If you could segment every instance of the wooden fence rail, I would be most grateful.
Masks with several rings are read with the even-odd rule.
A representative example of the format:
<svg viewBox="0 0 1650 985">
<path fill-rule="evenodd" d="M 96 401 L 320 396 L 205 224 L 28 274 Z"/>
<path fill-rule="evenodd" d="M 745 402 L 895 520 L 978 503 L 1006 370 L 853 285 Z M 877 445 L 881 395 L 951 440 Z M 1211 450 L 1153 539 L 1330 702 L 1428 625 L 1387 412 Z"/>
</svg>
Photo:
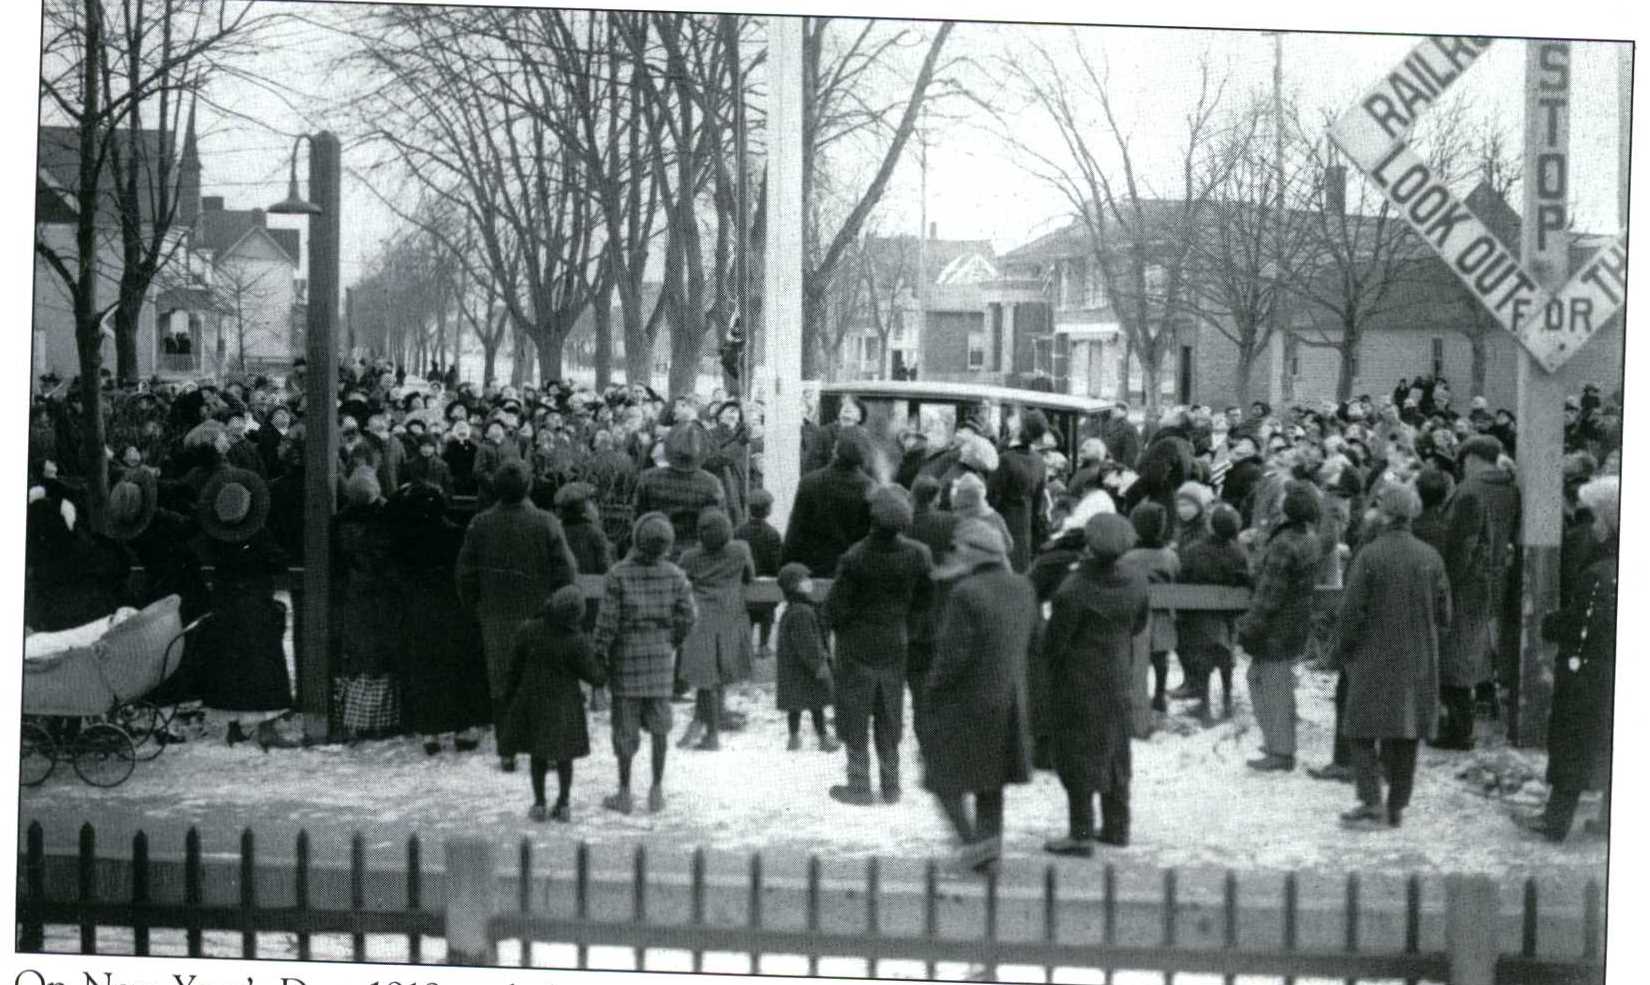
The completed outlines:
<svg viewBox="0 0 1650 985">
<path fill-rule="evenodd" d="M 649 951 L 687 951 L 697 971 L 708 953 L 747 955 L 755 973 L 763 956 L 802 956 L 811 974 L 828 958 L 860 958 L 871 975 L 886 961 L 920 962 L 932 979 L 940 962 L 963 962 L 996 977 L 999 967 L 1088 968 L 1156 970 L 1171 981 L 1176 973 L 1326 977 L 1466 984 L 1601 981 L 1601 895 L 1596 881 L 1581 887 L 1579 905 L 1541 905 L 1536 881 L 1526 881 L 1516 907 L 1504 909 L 1499 882 L 1486 876 L 1446 876 L 1440 888 L 1413 875 L 1384 889 L 1349 873 L 1341 891 L 1302 890 L 1302 877 L 1289 872 L 1273 901 L 1240 900 L 1240 875 L 1227 871 L 1217 886 L 1172 870 L 1158 873 L 1156 887 L 1124 887 L 1111 865 L 1099 867 L 1100 888 L 1060 889 L 1057 868 L 1008 865 L 1004 878 L 943 880 L 936 863 L 869 858 L 858 876 L 826 878 L 819 857 L 809 858 L 801 872 L 772 872 L 758 853 L 739 872 L 711 874 L 703 850 L 656 867 L 642 846 L 622 864 L 597 866 L 589 845 L 536 847 L 524 840 L 512 854 L 480 839 L 448 839 L 437 868 L 430 868 L 416 836 L 396 865 L 370 868 L 360 835 L 350 842 L 346 864 L 315 864 L 308 835 L 300 832 L 290 859 L 261 857 L 253 833 L 244 831 L 236 855 L 203 857 L 199 832 L 189 831 L 182 856 L 155 857 L 144 833 L 135 835 L 129 855 L 100 856 L 93 826 L 81 826 L 76 851 L 47 853 L 43 828 L 31 822 L 19 864 L 18 948 L 44 951 L 50 927 L 78 930 L 78 951 L 97 954 L 99 928 L 130 928 L 132 953 L 148 955 L 154 930 L 182 931 L 187 955 L 205 954 L 205 932 L 238 934 L 241 957 L 259 956 L 259 934 L 294 934 L 296 958 L 311 959 L 314 935 L 348 936 L 350 959 L 366 960 L 368 936 L 404 938 L 406 961 L 424 962 L 427 939 L 445 939 L 448 963 L 497 964 L 502 944 L 515 941 L 522 966 L 532 965 L 534 942 L 573 945 L 572 967 L 585 968 L 593 947 L 631 948 L 641 968 Z M 1274 880 L 1255 872 L 1250 885 Z"/>
</svg>

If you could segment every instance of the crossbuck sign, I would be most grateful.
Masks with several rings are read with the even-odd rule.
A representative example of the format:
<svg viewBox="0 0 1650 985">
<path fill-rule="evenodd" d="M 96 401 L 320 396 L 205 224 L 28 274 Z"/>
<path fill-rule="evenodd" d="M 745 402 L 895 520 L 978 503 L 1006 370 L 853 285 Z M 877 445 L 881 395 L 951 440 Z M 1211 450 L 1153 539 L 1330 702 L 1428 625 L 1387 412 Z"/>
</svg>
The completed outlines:
<svg viewBox="0 0 1650 985">
<path fill-rule="evenodd" d="M 1513 248 L 1504 245 L 1409 147 L 1409 134 L 1419 118 L 1489 49 L 1493 39 L 1473 37 L 1429 37 L 1418 44 L 1411 53 L 1330 126 L 1329 137 L 1372 181 L 1416 232 L 1445 262 L 1467 288 L 1549 373 L 1560 367 L 1625 303 L 1627 253 L 1625 231 L 1593 256 L 1558 292 L 1542 293 L 1536 277 L 1524 268 Z M 1554 203 L 1523 219 L 1537 224 L 1538 235 L 1567 235 L 1568 155 L 1557 152 L 1539 156 L 1537 173 L 1524 178 L 1537 183 L 1538 198 Z M 1570 75 L 1567 55 L 1560 51 L 1550 57 L 1543 51 L 1539 87 L 1548 122 L 1540 132 L 1553 131 L 1569 99 Z"/>
</svg>

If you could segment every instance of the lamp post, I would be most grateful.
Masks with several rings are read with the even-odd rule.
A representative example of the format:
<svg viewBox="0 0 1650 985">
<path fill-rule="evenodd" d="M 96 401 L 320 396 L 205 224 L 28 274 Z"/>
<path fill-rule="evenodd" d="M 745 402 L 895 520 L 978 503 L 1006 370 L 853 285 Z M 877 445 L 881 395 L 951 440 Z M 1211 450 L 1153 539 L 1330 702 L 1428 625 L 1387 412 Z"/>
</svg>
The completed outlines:
<svg viewBox="0 0 1650 985">
<path fill-rule="evenodd" d="M 295 607 L 299 700 L 307 740 L 320 741 L 328 737 L 331 666 L 330 583 L 332 522 L 335 506 L 337 455 L 336 415 L 337 395 L 336 340 L 339 275 L 341 150 L 337 136 L 326 131 L 298 136 L 291 155 L 288 198 L 268 208 L 271 214 L 311 216 L 304 385 L 304 452 L 305 472 L 304 515 L 304 562 L 301 597 Z M 310 144 L 309 201 L 299 196 L 296 169 L 299 144 L 307 138 Z"/>
</svg>

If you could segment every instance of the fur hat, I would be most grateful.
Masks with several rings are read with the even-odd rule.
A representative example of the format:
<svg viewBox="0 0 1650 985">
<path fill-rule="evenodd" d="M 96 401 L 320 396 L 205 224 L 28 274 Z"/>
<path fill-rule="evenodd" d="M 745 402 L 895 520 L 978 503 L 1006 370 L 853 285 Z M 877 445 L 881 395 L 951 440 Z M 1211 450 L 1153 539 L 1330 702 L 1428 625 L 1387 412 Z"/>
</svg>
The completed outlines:
<svg viewBox="0 0 1650 985">
<path fill-rule="evenodd" d="M 374 470 L 366 467 L 356 470 L 345 483 L 344 490 L 346 500 L 352 505 L 363 506 L 376 502 L 381 496 L 382 492 Z"/>
<path fill-rule="evenodd" d="M 982 472 L 995 472 L 999 464 L 999 456 L 994 446 L 986 439 L 977 435 L 964 437 L 959 449 L 959 461 L 964 465 Z"/>
<path fill-rule="evenodd" d="M 1290 482 L 1282 504 L 1283 515 L 1288 521 L 1314 525 L 1319 521 L 1321 514 L 1320 505 L 1316 494 L 1309 484 L 1298 482 Z"/>
<path fill-rule="evenodd" d="M 1612 533 L 1619 533 L 1620 485 L 1619 476 L 1604 476 L 1592 480 L 1582 486 L 1578 492 L 1578 497 L 1581 503 L 1593 512 L 1594 516 L 1605 524 Z"/>
<path fill-rule="evenodd" d="M 669 554 L 674 544 L 674 529 L 666 515 L 659 512 L 649 512 L 636 520 L 632 530 L 632 543 L 637 554 L 645 560 L 656 560 Z"/>
<path fill-rule="evenodd" d="M 212 538 L 224 542 L 237 543 L 249 540 L 262 528 L 268 514 L 270 503 L 268 487 L 256 473 L 238 468 L 225 468 L 214 474 L 204 486 L 197 504 L 197 519 L 202 529 Z"/>
<path fill-rule="evenodd" d="M 585 613 L 585 601 L 582 591 L 575 585 L 566 585 L 554 592 L 545 604 L 543 614 L 545 621 L 552 626 L 572 628 L 576 627 L 581 623 Z"/>
<path fill-rule="evenodd" d="M 986 486 L 984 482 L 976 473 L 966 472 L 953 481 L 952 492 L 952 508 L 959 514 L 966 515 L 985 511 Z"/>
<path fill-rule="evenodd" d="M 131 540 L 145 532 L 157 509 L 157 486 L 153 473 L 141 467 L 127 472 L 109 491 L 105 519 L 105 533 L 117 542 Z"/>
<path fill-rule="evenodd" d="M 780 570 L 777 577 L 777 583 L 782 592 L 788 597 L 798 594 L 800 584 L 811 577 L 811 573 L 806 565 L 799 562 L 791 562 L 784 565 Z"/>
<path fill-rule="evenodd" d="M 1211 512 L 1209 519 L 1210 529 L 1216 538 L 1222 541 L 1230 541 L 1236 538 L 1241 529 L 1242 523 L 1240 513 L 1227 503 L 1218 503 Z"/>
<path fill-rule="evenodd" d="M 903 532 L 909 529 L 913 521 L 913 509 L 909 495 L 903 488 L 896 485 L 888 484 L 877 487 L 869 496 L 869 506 L 872 523 L 875 528 L 887 531 Z"/>
<path fill-rule="evenodd" d="M 1188 481 L 1181 484 L 1176 491 L 1176 500 L 1184 499 L 1194 502 L 1201 512 L 1207 512 L 1215 500 L 1214 491 L 1208 486 L 1196 481 Z"/>
<path fill-rule="evenodd" d="M 527 464 L 517 459 L 511 459 L 501 464 L 493 475 L 493 490 L 499 500 L 508 504 L 521 502 L 526 496 L 531 486 L 532 480 Z"/>
<path fill-rule="evenodd" d="M 1114 513 L 1099 513 L 1089 517 L 1083 526 L 1085 545 L 1090 555 L 1103 564 L 1112 564 L 1136 544 L 1136 528 L 1130 521 Z"/>
<path fill-rule="evenodd" d="M 732 525 L 726 512 L 717 507 L 708 507 L 700 513 L 697 523 L 697 534 L 700 545 L 706 550 L 718 550 L 728 543 L 732 536 Z"/>
</svg>

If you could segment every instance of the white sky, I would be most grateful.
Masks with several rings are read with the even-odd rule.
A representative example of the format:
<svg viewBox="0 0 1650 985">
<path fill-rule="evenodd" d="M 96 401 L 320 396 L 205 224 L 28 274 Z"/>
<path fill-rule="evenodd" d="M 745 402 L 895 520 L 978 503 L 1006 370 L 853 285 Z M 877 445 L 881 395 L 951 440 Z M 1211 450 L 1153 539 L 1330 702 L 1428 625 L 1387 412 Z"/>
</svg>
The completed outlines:
<svg viewBox="0 0 1650 985">
<path fill-rule="evenodd" d="M 259 124 L 202 111 L 203 193 L 223 195 L 232 209 L 266 205 L 284 197 L 291 134 L 324 126 L 334 127 L 345 143 L 343 282 L 349 285 L 399 223 L 357 174 L 382 153 L 374 148 L 352 148 L 347 119 L 329 116 L 323 107 L 348 92 L 353 80 L 329 75 L 326 67 L 345 42 L 329 32 L 300 26 L 282 30 L 283 45 L 261 58 L 255 70 L 292 91 L 285 101 L 256 86 L 225 82 L 213 93 L 220 102 Z M 1229 71 L 1228 104 L 1271 92 L 1272 46 L 1270 37 L 1251 31 L 1108 27 L 1064 27 L 966 23 L 953 33 L 951 47 L 990 67 L 999 58 L 1021 55 L 1032 38 L 1067 58 L 1073 34 L 1080 35 L 1085 51 L 1108 62 L 1121 124 L 1130 132 L 1137 165 L 1159 188 L 1172 189 L 1185 112 L 1195 97 L 1197 59 L 1207 50 L 1216 74 Z M 1062 223 L 1068 209 L 1060 195 L 1021 170 L 988 114 L 976 110 L 962 122 L 930 128 L 927 216 L 945 238 L 988 239 L 1001 252 Z M 1616 230 L 1617 70 L 1613 44 L 1580 42 L 1573 49 L 1574 78 L 1571 132 L 1576 227 L 1590 231 Z M 1415 37 L 1296 32 L 1284 40 L 1285 88 L 1308 111 L 1341 110 L 1407 53 Z M 1475 113 L 1499 119 L 1515 139 L 1521 119 L 1522 44 L 1501 41 L 1457 85 Z M 880 232 L 919 230 L 919 171 L 914 143 L 899 167 L 874 221 Z M 1056 136 L 1033 114 L 1023 114 L 1019 137 L 1052 146 Z M 348 17 L 352 11 L 343 5 L 291 5 L 324 17 Z M 972 81 L 987 93 L 998 83 L 988 75 Z M 272 224 L 300 228 L 304 220 L 275 217 Z"/>
</svg>

